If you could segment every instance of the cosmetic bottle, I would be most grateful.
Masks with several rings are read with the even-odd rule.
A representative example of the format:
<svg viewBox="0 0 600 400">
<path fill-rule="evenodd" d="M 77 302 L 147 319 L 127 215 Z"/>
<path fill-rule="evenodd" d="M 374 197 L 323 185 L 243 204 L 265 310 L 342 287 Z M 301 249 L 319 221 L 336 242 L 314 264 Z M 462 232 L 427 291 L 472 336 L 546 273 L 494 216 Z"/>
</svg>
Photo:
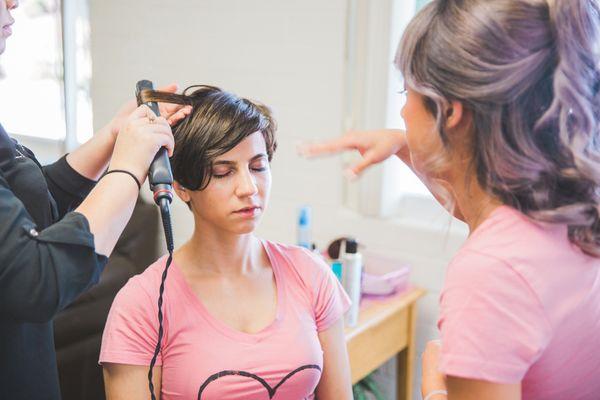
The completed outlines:
<svg viewBox="0 0 600 400">
<path fill-rule="evenodd" d="M 311 227 L 311 208 L 308 206 L 304 206 L 300 208 L 298 216 L 297 233 L 297 245 L 306 248 L 310 250 L 312 246 Z"/>
<path fill-rule="evenodd" d="M 348 295 L 352 303 L 350 308 L 345 316 L 346 327 L 355 327 L 358 321 L 361 293 L 361 282 L 363 266 L 363 261 L 361 253 L 358 252 L 358 245 L 355 239 L 347 239 L 345 242 L 345 249 L 342 258 L 342 284 Z"/>
</svg>

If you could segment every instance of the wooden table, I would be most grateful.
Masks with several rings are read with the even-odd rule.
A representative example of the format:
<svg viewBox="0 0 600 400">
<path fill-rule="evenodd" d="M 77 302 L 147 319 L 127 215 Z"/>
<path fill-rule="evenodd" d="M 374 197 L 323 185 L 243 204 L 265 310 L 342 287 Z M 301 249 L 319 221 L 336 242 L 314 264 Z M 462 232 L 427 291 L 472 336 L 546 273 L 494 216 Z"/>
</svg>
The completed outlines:
<svg viewBox="0 0 600 400">
<path fill-rule="evenodd" d="M 417 312 L 416 301 L 425 294 L 425 290 L 418 288 L 412 288 L 397 295 L 380 300 L 365 300 L 361 307 L 358 325 L 353 328 L 347 328 L 345 333 L 351 367 L 352 383 L 358 382 L 395 355 L 398 361 L 397 370 L 397 400 L 412 400 L 412 385 L 415 351 L 415 335 Z"/>
</svg>

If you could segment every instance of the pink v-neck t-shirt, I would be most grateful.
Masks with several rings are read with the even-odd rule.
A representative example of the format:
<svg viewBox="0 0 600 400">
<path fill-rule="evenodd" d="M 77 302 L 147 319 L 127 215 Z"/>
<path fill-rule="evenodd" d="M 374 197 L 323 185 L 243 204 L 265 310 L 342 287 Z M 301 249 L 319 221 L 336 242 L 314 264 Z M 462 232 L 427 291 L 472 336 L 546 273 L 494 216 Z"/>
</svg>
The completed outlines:
<svg viewBox="0 0 600 400">
<path fill-rule="evenodd" d="M 448 267 L 445 284 L 441 294 L 439 326 L 442 340 L 440 370 L 445 374 L 500 383 L 521 383 L 523 400 L 587 400 L 600 399 L 600 259 L 586 255 L 568 241 L 567 227 L 536 223 L 514 209 L 504 206 L 495 210 L 473 233 Z"/>
<path fill-rule="evenodd" d="M 340 319 L 350 304 L 346 294 L 326 263 L 305 249 L 264 241 L 263 244 L 273 268 L 277 290 L 277 309 L 275 321 L 257 334 L 248 334 L 235 330 L 209 314 L 187 283 L 177 265 L 173 263 L 170 267 L 164 294 L 164 338 L 157 364 L 162 366 L 161 399 L 236 400 L 293 400 L 312 399 L 323 369 L 323 353 L 318 336 L 319 332 L 326 330 Z M 161 276 L 167 257 L 162 257 L 141 274 L 130 279 L 117 295 L 111 308 L 103 335 L 100 362 L 149 366 L 156 344 L 158 327 L 157 300 Z"/>
</svg>

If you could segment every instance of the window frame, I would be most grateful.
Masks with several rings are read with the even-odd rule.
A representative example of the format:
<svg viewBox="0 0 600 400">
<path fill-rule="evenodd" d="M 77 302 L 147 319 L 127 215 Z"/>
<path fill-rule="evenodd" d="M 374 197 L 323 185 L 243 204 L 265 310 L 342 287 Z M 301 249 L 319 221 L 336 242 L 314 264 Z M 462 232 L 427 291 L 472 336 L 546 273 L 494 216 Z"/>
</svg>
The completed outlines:
<svg viewBox="0 0 600 400">
<path fill-rule="evenodd" d="M 10 134 L 24 145 L 35 150 L 37 158 L 43 163 L 48 163 L 57 159 L 60 155 L 73 150 L 81 143 L 78 139 L 77 132 L 79 113 L 77 102 L 77 97 L 79 93 L 80 67 L 78 60 L 80 56 L 77 40 L 78 28 L 77 23 L 83 17 L 89 28 L 89 0 L 57 0 L 60 8 L 60 18 L 62 49 L 62 66 L 63 72 L 62 89 L 65 124 L 65 139 L 52 139 L 22 134 Z M 89 35 L 85 37 L 83 47 L 90 49 L 90 40 Z M 91 130 L 93 121 L 89 121 L 89 126 Z M 91 82 L 87 82 L 88 88 Z"/>
<path fill-rule="evenodd" d="M 402 104 L 398 93 L 403 87 L 402 79 L 392 62 L 386 63 L 385 60 L 393 60 L 400 37 L 417 9 L 421 0 L 383 0 L 374 2 L 367 0 L 350 0 L 347 25 L 345 120 L 343 124 L 344 131 L 378 129 L 382 127 L 395 128 L 404 128 L 399 114 Z M 410 220 L 439 220 L 446 212 L 426 189 L 405 190 L 397 181 L 408 173 L 401 171 L 397 160 L 391 158 L 366 170 L 361 178 L 355 182 L 345 181 L 345 205 L 352 210 L 364 216 L 389 219 L 397 221 Z M 342 156 L 344 166 L 356 163 L 361 156 L 355 153 Z"/>
</svg>

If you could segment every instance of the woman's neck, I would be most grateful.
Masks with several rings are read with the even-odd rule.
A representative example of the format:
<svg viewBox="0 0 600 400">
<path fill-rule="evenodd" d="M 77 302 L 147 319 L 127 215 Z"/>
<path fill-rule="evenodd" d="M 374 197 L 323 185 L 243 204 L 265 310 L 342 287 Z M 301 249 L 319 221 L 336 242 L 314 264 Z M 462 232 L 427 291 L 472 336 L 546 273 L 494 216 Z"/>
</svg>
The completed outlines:
<svg viewBox="0 0 600 400">
<path fill-rule="evenodd" d="M 196 228 L 190 240 L 177 250 L 175 255 L 181 262 L 184 268 L 198 272 L 223 275 L 241 275 L 252 272 L 261 265 L 261 243 L 252 233 L 242 235 L 219 232 L 209 229 Z"/>
<path fill-rule="evenodd" d="M 460 169 L 461 173 L 451 174 L 450 182 L 453 190 L 453 195 L 456 205 L 460 211 L 471 233 L 486 220 L 495 209 L 502 205 L 500 200 L 486 192 L 480 185 L 474 172 L 471 172 L 469 180 L 465 179 L 464 170 L 471 171 L 473 169 L 463 165 Z"/>
</svg>

